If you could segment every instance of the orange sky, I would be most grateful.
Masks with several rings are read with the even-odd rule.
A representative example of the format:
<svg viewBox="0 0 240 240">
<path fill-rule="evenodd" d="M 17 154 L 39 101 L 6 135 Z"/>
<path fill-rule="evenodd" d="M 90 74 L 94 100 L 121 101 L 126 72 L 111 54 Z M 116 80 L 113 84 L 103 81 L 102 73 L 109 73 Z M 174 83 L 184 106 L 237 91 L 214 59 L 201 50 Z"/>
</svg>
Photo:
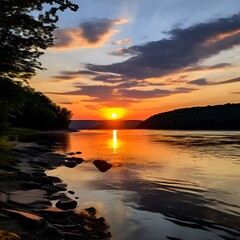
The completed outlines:
<svg viewBox="0 0 240 240">
<path fill-rule="evenodd" d="M 111 119 L 114 112 L 118 115 L 113 118 L 126 119 L 145 119 L 154 114 L 179 108 L 240 102 L 240 14 L 234 15 L 239 12 L 240 8 L 235 0 L 228 2 L 219 0 L 217 9 L 214 1 L 207 1 L 205 8 L 197 1 L 190 2 L 185 0 L 186 5 L 179 11 L 176 7 L 180 3 L 176 0 L 165 3 L 155 0 L 155 4 L 150 6 L 143 1 L 141 5 L 120 0 L 109 5 L 107 1 L 91 2 L 83 0 L 78 12 L 74 14 L 64 13 L 60 16 L 59 27 L 55 33 L 56 40 L 54 48 L 48 49 L 40 59 L 47 71 L 39 72 L 35 78 L 31 80 L 30 85 L 39 91 L 43 92 L 55 102 L 61 106 L 70 109 L 73 113 L 73 119 Z"/>
</svg>

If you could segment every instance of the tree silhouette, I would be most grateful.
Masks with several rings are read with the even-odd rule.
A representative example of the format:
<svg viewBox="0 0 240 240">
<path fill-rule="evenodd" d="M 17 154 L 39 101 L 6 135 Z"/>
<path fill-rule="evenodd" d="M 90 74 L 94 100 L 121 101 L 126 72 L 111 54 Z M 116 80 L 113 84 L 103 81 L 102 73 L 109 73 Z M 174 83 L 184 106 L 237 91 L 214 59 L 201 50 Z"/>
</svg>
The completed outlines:
<svg viewBox="0 0 240 240">
<path fill-rule="evenodd" d="M 56 23 L 58 20 L 58 11 L 63 11 L 66 9 L 76 11 L 79 7 L 68 0 L 1 0 L 0 3 L 0 61 L 0 77 L 6 77 L 22 79 L 28 79 L 36 74 L 36 69 L 42 69 L 41 64 L 38 60 L 43 51 L 44 50 L 53 45 L 54 39 L 53 32 L 56 27 Z"/>
</svg>

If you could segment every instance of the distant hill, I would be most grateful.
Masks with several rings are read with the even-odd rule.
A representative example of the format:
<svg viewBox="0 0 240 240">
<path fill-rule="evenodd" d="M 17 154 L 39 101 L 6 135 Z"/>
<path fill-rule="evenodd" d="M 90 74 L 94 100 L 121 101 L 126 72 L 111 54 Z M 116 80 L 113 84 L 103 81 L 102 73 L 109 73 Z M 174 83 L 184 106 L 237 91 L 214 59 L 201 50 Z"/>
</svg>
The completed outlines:
<svg viewBox="0 0 240 240">
<path fill-rule="evenodd" d="M 197 129 L 201 130 L 208 129 L 240 129 L 240 104 L 226 104 L 222 105 L 199 107 L 185 108 L 157 114 L 149 118 L 141 123 L 137 128 L 148 129 Z"/>
<path fill-rule="evenodd" d="M 72 129 L 78 129 L 76 130 L 85 129 L 134 129 L 143 121 L 137 120 L 72 120 L 69 127 Z"/>
</svg>

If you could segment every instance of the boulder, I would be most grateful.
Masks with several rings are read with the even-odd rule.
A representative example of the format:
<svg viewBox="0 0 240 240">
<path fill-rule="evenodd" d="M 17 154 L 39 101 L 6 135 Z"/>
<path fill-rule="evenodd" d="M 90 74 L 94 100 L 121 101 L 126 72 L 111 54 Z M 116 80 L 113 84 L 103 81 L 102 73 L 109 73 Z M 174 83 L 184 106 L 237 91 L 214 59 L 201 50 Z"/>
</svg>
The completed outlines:
<svg viewBox="0 0 240 240">
<path fill-rule="evenodd" d="M 77 164 L 77 162 L 75 161 L 66 161 L 62 164 L 65 166 L 69 168 L 74 168 Z"/>
<path fill-rule="evenodd" d="M 104 160 L 96 160 L 94 161 L 93 162 L 93 163 L 99 171 L 104 172 L 108 171 L 108 170 L 113 166 Z"/>
<path fill-rule="evenodd" d="M 69 158 L 66 158 L 67 161 L 76 161 L 78 165 L 79 164 L 80 164 L 85 161 L 83 158 L 73 157 Z"/>
<path fill-rule="evenodd" d="M 32 189 L 42 188 L 41 187 L 41 185 L 39 183 L 33 182 L 24 182 L 20 184 L 25 188 Z"/>
<path fill-rule="evenodd" d="M 56 207 L 61 209 L 64 210 L 75 209 L 77 205 L 77 201 L 74 200 L 70 198 L 65 195 L 63 195 L 56 204 Z"/>
</svg>

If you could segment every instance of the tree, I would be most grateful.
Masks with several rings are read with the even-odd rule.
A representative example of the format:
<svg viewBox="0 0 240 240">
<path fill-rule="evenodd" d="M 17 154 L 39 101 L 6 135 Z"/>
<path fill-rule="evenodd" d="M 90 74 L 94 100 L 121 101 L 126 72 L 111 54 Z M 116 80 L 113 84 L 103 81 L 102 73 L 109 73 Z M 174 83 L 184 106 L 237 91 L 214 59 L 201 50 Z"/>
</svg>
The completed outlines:
<svg viewBox="0 0 240 240">
<path fill-rule="evenodd" d="M 16 78 L 25 80 L 35 75 L 37 69 L 42 69 L 41 64 L 38 60 L 44 50 L 53 45 L 54 39 L 53 32 L 56 28 L 56 23 L 58 20 L 57 11 L 63 11 L 67 9 L 74 11 L 78 10 L 78 6 L 74 4 L 69 0 L 1 0 L 0 5 L 0 77 L 9 77 L 13 79 Z"/>
</svg>

